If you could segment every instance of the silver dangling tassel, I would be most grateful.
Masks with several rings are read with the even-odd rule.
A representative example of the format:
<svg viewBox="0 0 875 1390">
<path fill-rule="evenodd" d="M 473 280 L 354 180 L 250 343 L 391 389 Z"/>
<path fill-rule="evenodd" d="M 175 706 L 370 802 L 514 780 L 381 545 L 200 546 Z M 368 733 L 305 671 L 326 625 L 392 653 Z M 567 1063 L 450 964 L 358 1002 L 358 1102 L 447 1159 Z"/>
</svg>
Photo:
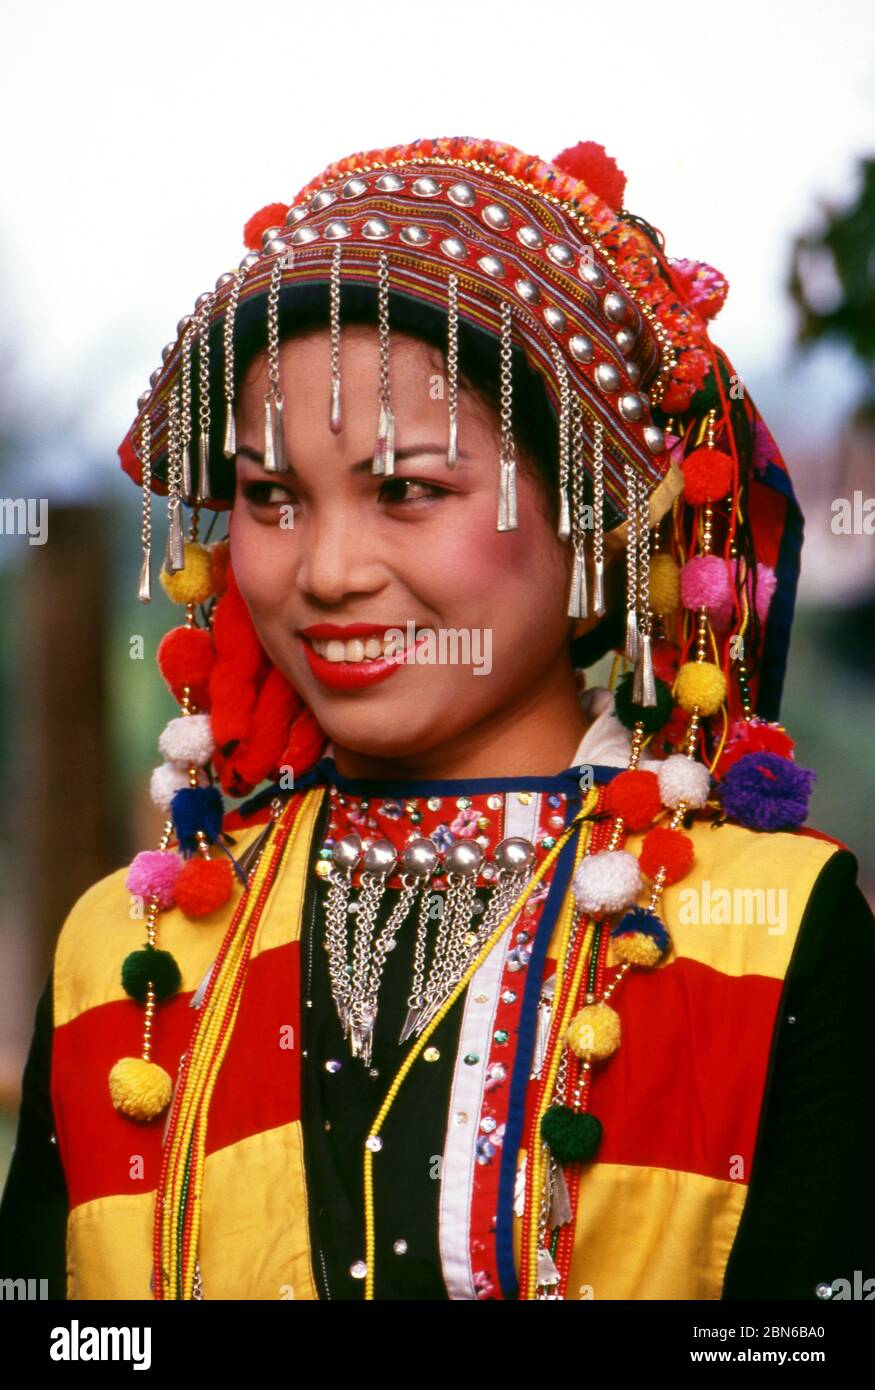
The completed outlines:
<svg viewBox="0 0 875 1390">
<path fill-rule="evenodd" d="M 579 400 L 575 395 L 571 408 L 572 447 L 571 474 L 572 509 L 571 522 L 574 550 L 574 561 L 567 616 L 577 619 L 589 617 L 585 546 L 585 532 L 583 506 L 584 446 L 582 409 Z"/>
<path fill-rule="evenodd" d="M 329 422 L 330 430 L 337 435 L 342 429 L 340 361 L 341 303 L 341 245 L 337 244 L 333 251 L 330 282 L 330 354 L 332 383 Z"/>
<path fill-rule="evenodd" d="M 560 507 L 557 535 L 561 540 L 569 540 L 572 532 L 568 488 L 570 465 L 570 392 L 567 373 L 558 346 L 551 344 L 560 390 L 559 453 L 559 485 Z"/>
<path fill-rule="evenodd" d="M 278 253 L 272 268 L 267 307 L 269 389 L 265 397 L 264 438 L 264 470 L 271 472 L 288 472 L 285 454 L 283 417 L 284 399 L 280 384 L 279 359 L 279 332 L 278 315 L 280 286 L 285 262 L 285 253 Z"/>
<path fill-rule="evenodd" d="M 181 463 L 179 450 L 180 446 L 179 397 L 177 387 L 171 391 L 168 407 L 168 531 L 164 562 L 164 569 L 170 574 L 183 570 L 185 566 L 184 539 L 182 519 L 182 500 L 180 494 Z"/>
<path fill-rule="evenodd" d="M 184 332 L 182 347 L 182 394 L 180 431 L 182 444 L 180 489 L 183 499 L 190 503 L 193 497 L 193 486 L 190 447 L 192 428 L 191 418 L 192 406 L 191 379 L 191 352 L 196 332 L 196 325 L 192 323 Z"/>
<path fill-rule="evenodd" d="M 209 333 L 210 316 L 215 300 L 215 295 L 211 293 L 204 296 L 198 323 L 199 414 L 198 459 L 198 477 L 195 504 L 211 498 L 209 475 L 210 437 Z"/>
<path fill-rule="evenodd" d="M 628 502 L 627 509 L 627 599 L 625 656 L 633 664 L 637 659 L 638 643 L 637 605 L 638 601 L 637 578 L 637 493 L 633 469 L 628 464 L 625 469 Z"/>
<path fill-rule="evenodd" d="M 360 836 L 352 831 L 333 845 L 332 862 L 324 908 L 326 924 L 324 944 L 328 957 L 329 978 L 332 995 L 344 1036 L 348 1036 L 351 981 L 347 960 L 348 918 L 348 903 L 353 873 L 362 855 L 363 846 Z"/>
<path fill-rule="evenodd" d="M 138 585 L 138 600 L 143 603 L 151 603 L 151 539 L 152 531 L 151 508 L 151 418 L 147 412 L 143 417 L 140 434 L 141 479 L 142 483 L 142 509 L 141 540 L 143 553 Z"/>
<path fill-rule="evenodd" d="M 397 856 L 394 846 L 388 839 L 381 839 L 369 845 L 362 860 L 361 885 L 355 923 L 349 1003 L 350 1043 L 352 1056 L 369 1061 L 372 1035 L 376 1014 L 366 1003 L 365 998 L 370 975 L 371 946 L 375 924 L 385 893 L 387 880 L 395 865 Z"/>
<path fill-rule="evenodd" d="M 448 283 L 448 350 L 447 357 L 448 379 L 447 387 L 448 393 L 449 429 L 447 463 L 449 469 L 455 468 L 458 456 L 458 276 L 451 272 Z"/>
<path fill-rule="evenodd" d="M 501 306 L 502 321 L 500 354 L 501 368 L 501 443 L 499 505 L 497 528 L 500 532 L 518 529 L 515 447 L 512 430 L 512 308 L 509 301 L 503 300 Z"/>
<path fill-rule="evenodd" d="M 234 276 L 234 283 L 230 293 L 223 328 L 224 358 L 224 388 L 226 412 L 223 451 L 225 458 L 234 458 L 237 449 L 234 398 L 234 331 L 239 298 L 243 282 L 250 268 L 260 258 L 254 253 L 249 253 L 244 259 Z"/>
<path fill-rule="evenodd" d="M 378 427 L 372 465 L 372 474 L 388 476 L 394 475 L 394 452 L 395 422 L 390 401 L 389 353 L 390 347 L 389 304 L 389 257 L 385 251 L 380 253 L 379 262 L 378 313 L 380 363 L 379 416 Z"/>
<path fill-rule="evenodd" d="M 595 433 L 593 459 L 594 565 L 593 611 L 596 616 L 603 616 L 606 611 L 604 588 L 604 428 L 601 420 L 597 418 L 595 422 Z"/>
<path fill-rule="evenodd" d="M 652 617 L 649 591 L 650 549 L 649 504 L 647 484 L 640 478 L 638 490 L 638 580 L 639 606 L 642 614 L 641 629 L 639 635 L 639 652 L 633 683 L 633 701 L 646 707 L 654 707 L 657 702 L 651 647 Z"/>
<path fill-rule="evenodd" d="M 435 850 L 435 858 L 422 882 L 422 893 L 419 907 L 414 952 L 414 967 L 410 993 L 407 1000 L 408 1008 L 399 1038 L 399 1043 L 404 1043 L 411 1035 L 417 1023 L 425 1004 L 425 972 L 429 916 L 432 897 L 428 887 L 429 878 L 439 864 L 439 853 L 430 838 L 427 842 Z M 412 846 L 423 842 L 418 840 L 412 842 L 405 851 L 405 856 Z M 435 898 L 434 901 L 443 903 L 443 898 Z"/>
<path fill-rule="evenodd" d="M 474 902 L 478 875 L 485 857 L 482 847 L 473 839 L 458 839 L 444 854 L 444 866 L 448 887 L 428 978 L 423 993 L 423 1005 L 416 1019 L 413 1031 L 418 1034 L 428 1024 L 449 992 L 447 982 L 451 978 L 466 935 L 472 930 Z"/>
</svg>

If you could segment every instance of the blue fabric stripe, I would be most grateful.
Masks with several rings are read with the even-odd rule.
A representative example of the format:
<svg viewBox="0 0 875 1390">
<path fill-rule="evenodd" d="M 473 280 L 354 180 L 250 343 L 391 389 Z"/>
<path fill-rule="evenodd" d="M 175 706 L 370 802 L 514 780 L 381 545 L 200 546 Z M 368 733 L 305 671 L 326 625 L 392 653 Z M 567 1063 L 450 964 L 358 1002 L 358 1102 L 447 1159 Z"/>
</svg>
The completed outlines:
<svg viewBox="0 0 875 1390">
<path fill-rule="evenodd" d="M 577 844 L 577 834 L 571 836 L 558 856 L 549 892 L 542 911 L 529 962 L 510 1088 L 509 1106 L 502 1149 L 496 1232 L 497 1268 L 504 1299 L 517 1299 L 518 1280 L 513 1247 L 513 1208 L 518 1152 L 521 1141 L 527 1092 L 529 1083 L 544 962 L 565 893 L 571 878 Z M 566 807 L 566 827 L 580 810 L 581 798 L 578 790 L 576 797 L 568 800 Z M 624 769 L 598 769 L 616 775 Z"/>
<path fill-rule="evenodd" d="M 780 467 L 770 462 L 761 474 L 761 481 L 786 497 L 786 511 L 775 569 L 777 584 L 770 607 L 763 645 L 761 671 L 756 704 L 756 714 L 768 721 L 779 720 L 781 697 L 786 670 L 801 559 L 804 523 L 789 477 Z"/>
<path fill-rule="evenodd" d="M 347 778 L 337 772 L 333 758 L 325 757 L 295 780 L 295 792 L 320 783 L 329 783 L 344 791 L 378 797 L 412 797 L 462 795 L 523 791 L 560 793 L 568 797 L 578 795 L 580 774 L 577 765 L 553 776 L 523 776 L 416 780 L 402 779 Z M 289 790 L 275 783 L 240 805 L 239 810 L 244 817 L 252 814 L 281 792 Z M 625 769 L 587 764 L 593 771 L 594 782 L 599 785 L 610 781 Z"/>
</svg>

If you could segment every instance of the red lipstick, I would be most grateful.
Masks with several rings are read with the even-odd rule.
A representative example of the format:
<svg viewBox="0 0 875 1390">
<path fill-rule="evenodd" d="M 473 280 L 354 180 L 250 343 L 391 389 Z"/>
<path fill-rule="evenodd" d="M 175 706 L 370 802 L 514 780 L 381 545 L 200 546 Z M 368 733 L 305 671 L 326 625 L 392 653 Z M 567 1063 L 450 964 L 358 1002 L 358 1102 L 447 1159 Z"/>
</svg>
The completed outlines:
<svg viewBox="0 0 875 1390">
<path fill-rule="evenodd" d="M 351 640 L 355 638 L 383 637 L 388 630 L 405 630 L 401 625 L 356 623 L 341 626 L 330 623 L 320 623 L 301 630 L 299 634 L 310 669 L 318 681 L 327 687 L 338 690 L 364 689 L 387 679 L 406 663 L 407 655 L 427 640 L 427 633 L 392 658 L 382 657 L 360 662 L 331 662 L 317 653 L 308 638 Z"/>
</svg>

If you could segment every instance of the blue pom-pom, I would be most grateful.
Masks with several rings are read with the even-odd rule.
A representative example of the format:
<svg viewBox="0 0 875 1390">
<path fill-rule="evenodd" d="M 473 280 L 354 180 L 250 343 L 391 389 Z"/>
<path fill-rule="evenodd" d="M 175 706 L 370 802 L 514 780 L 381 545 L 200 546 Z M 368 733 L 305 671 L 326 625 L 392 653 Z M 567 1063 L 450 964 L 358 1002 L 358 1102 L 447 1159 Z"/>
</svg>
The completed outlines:
<svg viewBox="0 0 875 1390">
<path fill-rule="evenodd" d="M 180 850 L 191 853 L 196 852 L 198 845 L 196 832 L 202 830 L 211 844 L 217 840 L 221 831 L 224 812 L 223 798 L 218 787 L 213 785 L 205 787 L 182 787 L 174 795 L 171 802 L 171 814 Z"/>
<path fill-rule="evenodd" d="M 632 906 L 611 930 L 610 935 L 615 938 L 630 933 L 639 933 L 653 939 L 661 952 L 665 952 L 669 944 L 669 935 L 663 923 L 657 915 L 639 906 Z"/>
</svg>

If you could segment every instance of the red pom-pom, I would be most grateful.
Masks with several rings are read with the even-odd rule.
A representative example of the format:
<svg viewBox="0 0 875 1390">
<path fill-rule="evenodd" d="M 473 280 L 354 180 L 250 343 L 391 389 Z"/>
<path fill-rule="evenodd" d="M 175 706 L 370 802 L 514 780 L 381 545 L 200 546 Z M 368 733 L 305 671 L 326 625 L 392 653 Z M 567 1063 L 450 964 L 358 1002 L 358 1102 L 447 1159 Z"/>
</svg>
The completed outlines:
<svg viewBox="0 0 875 1390">
<path fill-rule="evenodd" d="M 622 817 L 629 830 L 638 831 L 646 828 L 663 809 L 656 773 L 637 769 L 622 772 L 605 786 L 604 807 L 612 815 Z"/>
<path fill-rule="evenodd" d="M 733 461 L 731 457 L 719 450 L 703 447 L 695 450 L 682 461 L 685 500 L 693 506 L 725 497 L 731 488 L 733 476 Z"/>
<path fill-rule="evenodd" d="M 230 563 L 230 545 L 228 539 L 209 544 L 207 548 L 210 554 L 211 564 L 211 576 L 213 587 L 213 591 L 217 598 L 222 596 L 226 592 L 228 571 Z"/>
<path fill-rule="evenodd" d="M 209 680 L 215 661 L 215 655 L 211 632 L 205 628 L 191 628 L 180 626 L 168 631 L 159 644 L 156 657 L 159 670 L 175 699 L 181 704 L 183 699 L 183 687 L 190 686 L 190 702 L 200 710 L 209 709 Z"/>
<path fill-rule="evenodd" d="M 694 845 L 690 837 L 678 830 L 665 827 L 653 827 L 644 838 L 639 859 L 641 870 L 649 879 L 654 879 L 661 867 L 665 868 L 664 884 L 671 884 L 684 877 L 691 867 L 694 854 Z"/>
<path fill-rule="evenodd" d="M 582 181 L 613 210 L 618 212 L 622 208 L 627 178 L 614 159 L 606 153 L 604 146 L 592 141 L 583 141 L 563 150 L 552 159 L 551 163 L 573 178 Z"/>
<path fill-rule="evenodd" d="M 715 771 L 717 777 L 722 778 L 739 758 L 753 752 L 771 752 L 786 758 L 792 758 L 795 742 L 784 729 L 776 725 L 759 720 L 755 717 L 752 721 L 738 720 L 730 728 L 726 746 Z"/>
<path fill-rule="evenodd" d="M 243 236 L 244 244 L 251 250 L 260 252 L 263 233 L 270 227 L 283 227 L 290 205 L 283 203 L 273 203 L 267 205 L 254 214 L 245 224 Z"/>
<path fill-rule="evenodd" d="M 227 858 L 217 859 L 206 859 L 198 855 L 187 860 L 178 874 L 175 884 L 175 902 L 185 915 L 192 918 L 205 916 L 221 907 L 230 899 L 234 884 L 234 873 L 230 862 Z"/>
</svg>

